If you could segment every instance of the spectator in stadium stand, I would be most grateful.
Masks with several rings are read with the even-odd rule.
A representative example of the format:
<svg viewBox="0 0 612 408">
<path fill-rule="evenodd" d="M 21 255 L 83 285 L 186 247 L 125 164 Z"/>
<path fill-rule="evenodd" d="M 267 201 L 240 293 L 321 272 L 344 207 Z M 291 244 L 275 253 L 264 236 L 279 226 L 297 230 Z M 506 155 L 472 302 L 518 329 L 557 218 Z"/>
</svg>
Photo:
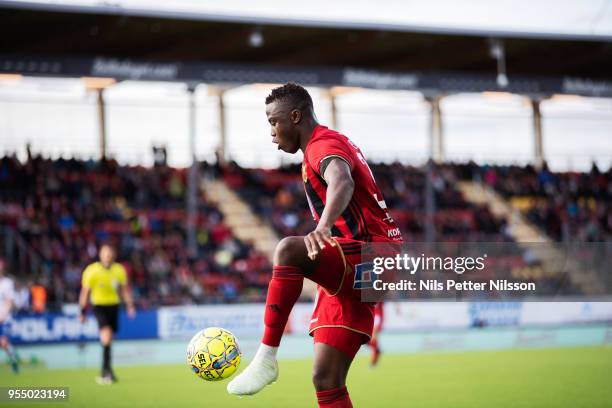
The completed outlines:
<svg viewBox="0 0 612 408">
<path fill-rule="evenodd" d="M 31 308 L 30 303 L 31 295 L 27 284 L 20 279 L 15 280 L 15 294 L 14 301 L 15 311 L 17 314 L 29 312 Z"/>
<path fill-rule="evenodd" d="M 44 313 L 46 311 L 47 295 L 47 291 L 45 287 L 38 281 L 35 282 L 37 283 L 33 283 L 30 289 L 31 301 L 31 308 L 32 312 L 40 314 Z"/>
</svg>

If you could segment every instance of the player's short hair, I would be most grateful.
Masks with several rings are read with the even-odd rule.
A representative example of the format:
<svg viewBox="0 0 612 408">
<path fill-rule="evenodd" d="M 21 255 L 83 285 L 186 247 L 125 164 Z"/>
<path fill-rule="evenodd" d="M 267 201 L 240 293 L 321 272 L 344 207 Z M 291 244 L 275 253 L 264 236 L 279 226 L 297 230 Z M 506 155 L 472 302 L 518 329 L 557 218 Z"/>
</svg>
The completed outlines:
<svg viewBox="0 0 612 408">
<path fill-rule="evenodd" d="M 99 246 L 99 250 L 100 250 L 104 247 L 109 247 L 107 248 L 111 249 L 115 254 L 117 251 L 116 247 L 112 241 L 102 241 Z"/>
<path fill-rule="evenodd" d="M 311 97 L 306 89 L 300 85 L 292 82 L 290 82 L 273 89 L 267 97 L 265 101 L 266 105 L 276 101 L 286 101 L 290 103 L 292 109 L 306 110 L 308 108 L 313 109 L 313 102 Z"/>
</svg>

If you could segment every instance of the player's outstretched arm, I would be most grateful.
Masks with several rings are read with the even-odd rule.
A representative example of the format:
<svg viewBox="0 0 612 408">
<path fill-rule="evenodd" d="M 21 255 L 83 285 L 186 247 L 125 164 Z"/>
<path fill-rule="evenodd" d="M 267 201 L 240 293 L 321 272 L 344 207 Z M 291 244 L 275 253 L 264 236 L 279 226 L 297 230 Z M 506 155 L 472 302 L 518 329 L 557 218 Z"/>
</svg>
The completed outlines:
<svg viewBox="0 0 612 408">
<path fill-rule="evenodd" d="M 331 235 L 331 229 L 335 222 L 347 207 L 352 197 L 354 189 L 354 183 L 348 163 L 340 158 L 331 158 L 326 167 L 324 167 L 323 177 L 327 183 L 326 204 L 317 226 L 315 230 L 304 237 L 305 242 L 309 257 L 314 260 L 320 251 L 324 247 L 326 242 L 333 246 L 335 245 Z"/>
<path fill-rule="evenodd" d="M 127 283 L 121 285 L 121 295 L 123 299 L 124 302 L 126 303 L 128 315 L 130 318 L 134 318 L 136 314 L 135 308 L 133 302 L 130 289 L 128 283 L 126 282 Z"/>
<path fill-rule="evenodd" d="M 80 317 L 80 322 L 84 322 L 86 317 L 85 315 L 85 311 L 87 307 L 88 300 L 89 294 L 89 287 L 82 285 L 82 286 L 79 297 Z"/>
</svg>

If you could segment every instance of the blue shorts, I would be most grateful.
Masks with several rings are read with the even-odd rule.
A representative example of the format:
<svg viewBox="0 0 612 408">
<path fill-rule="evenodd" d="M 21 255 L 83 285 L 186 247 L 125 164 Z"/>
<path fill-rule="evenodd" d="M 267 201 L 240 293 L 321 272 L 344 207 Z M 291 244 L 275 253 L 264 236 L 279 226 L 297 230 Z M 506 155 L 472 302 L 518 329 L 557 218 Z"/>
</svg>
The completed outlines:
<svg viewBox="0 0 612 408">
<path fill-rule="evenodd" d="M 7 322 L 6 321 L 4 322 L 0 322 L 0 337 L 6 336 L 8 337 L 9 332 L 8 330 L 9 326 Z"/>
</svg>

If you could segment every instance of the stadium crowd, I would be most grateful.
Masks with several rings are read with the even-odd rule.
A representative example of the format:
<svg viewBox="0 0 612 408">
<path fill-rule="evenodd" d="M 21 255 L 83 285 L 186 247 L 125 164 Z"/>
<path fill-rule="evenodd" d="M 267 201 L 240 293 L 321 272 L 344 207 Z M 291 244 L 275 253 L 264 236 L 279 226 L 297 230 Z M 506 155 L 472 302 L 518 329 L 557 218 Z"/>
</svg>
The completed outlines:
<svg viewBox="0 0 612 408">
<path fill-rule="evenodd" d="M 499 192 L 524 214 L 526 218 L 538 226 L 555 241 L 603 242 L 612 240 L 612 167 L 603 173 L 594 163 L 589 172 L 552 172 L 545 164 L 539 170 L 532 166 L 479 166 L 473 163 L 456 166 L 461 178 L 480 181 Z"/>
<path fill-rule="evenodd" d="M 23 163 L 11 156 L 0 158 L 0 226 L 5 234 L 4 256 L 12 257 L 5 233 L 9 230 L 27 243 L 29 256 L 14 258 L 18 310 L 42 312 L 77 300 L 83 267 L 96 258 L 97 244 L 110 241 L 118 248 L 119 260 L 127 269 L 136 303 L 140 307 L 177 304 L 254 301 L 263 301 L 270 271 L 270 261 L 250 245 L 237 239 L 224 223 L 222 213 L 207 201 L 205 191 L 199 191 L 196 226 L 196 252 L 191 252 L 187 243 L 186 208 L 187 170 L 158 165 L 150 168 L 123 166 L 114 161 L 51 160 L 33 156 Z M 557 173 L 528 166 L 484 166 L 468 163 L 431 165 L 431 186 L 434 209 L 434 240 L 449 242 L 512 242 L 506 221 L 495 217 L 488 208 L 467 202 L 456 187 L 458 180 L 477 180 L 498 191 L 555 240 L 608 241 L 612 238 L 612 214 L 610 207 L 612 188 L 611 172 L 602 173 L 595 167 L 588 173 Z M 280 237 L 306 234 L 315 227 L 305 199 L 299 164 L 271 170 L 242 168 L 234 162 L 223 167 L 201 163 L 200 174 L 206 178 L 220 177 L 241 195 L 263 219 L 269 220 Z M 407 242 L 425 241 L 426 169 L 396 164 L 371 164 L 372 170 L 393 216 Z M 34 258 L 40 259 L 42 273 L 23 273 L 35 270 Z"/>
<path fill-rule="evenodd" d="M 224 223 L 222 214 L 207 202 L 203 191 L 198 198 L 197 221 L 197 252 L 192 254 L 188 251 L 186 225 L 186 171 L 163 166 L 149 168 L 121 166 L 114 161 L 51 160 L 33 156 L 23 164 L 14 157 L 0 158 L 0 226 L 20 235 L 29 247 L 29 253 L 40 258 L 47 273 L 38 275 L 21 273 L 32 268 L 31 258 L 20 259 L 16 273 L 20 287 L 35 288 L 31 293 L 31 310 L 40 296 L 35 296 L 36 287 L 44 287 L 47 308 L 76 302 L 83 268 L 97 257 L 97 244 L 110 241 L 117 247 L 120 261 L 126 266 L 137 305 L 144 308 L 150 305 L 261 300 L 270 270 L 268 260 L 246 243 L 239 241 Z M 203 166 L 202 172 L 211 171 L 209 166 Z"/>
<path fill-rule="evenodd" d="M 487 205 L 477 205 L 466 201 L 457 187 L 457 181 L 476 181 L 497 191 L 554 241 L 575 242 L 612 241 L 612 212 L 610 208 L 612 189 L 611 169 L 603 174 L 595 165 L 589 173 L 565 172 L 551 172 L 545 165 L 539 171 L 532 166 L 501 166 L 479 165 L 472 162 L 463 164 L 433 164 L 429 167 L 416 167 L 399 164 L 371 164 L 370 166 L 394 219 L 398 224 L 406 242 L 422 242 L 427 240 L 426 228 L 427 170 L 431 175 L 430 190 L 433 209 L 433 240 L 439 242 L 471 242 L 504 243 L 503 252 L 494 257 L 501 272 L 511 269 L 513 276 L 526 279 L 537 278 L 539 288 L 552 294 L 575 293 L 579 290 L 561 276 L 549 272 L 529 250 L 522 249 L 513 240 L 511 230 L 506 220 L 494 216 Z M 224 180 L 236 189 L 264 219 L 270 220 L 280 236 L 307 234 L 314 226 L 306 201 L 298 164 L 274 170 L 245 169 L 233 163 L 223 171 Z M 490 249 L 501 248 L 494 245 Z"/>
<path fill-rule="evenodd" d="M 233 163 L 224 169 L 223 176 L 226 183 L 238 191 L 260 216 L 270 221 L 280 236 L 297 235 L 304 235 L 311 231 L 314 225 L 307 205 L 300 173 L 300 167 L 296 165 L 270 170 L 241 168 L 238 164 Z M 467 202 L 455 186 L 458 179 L 456 168 L 451 165 L 435 165 L 432 172 L 432 189 L 435 203 L 434 226 L 435 239 L 445 241 L 509 241 L 506 221 L 495 218 L 487 206 L 478 206 Z M 423 169 L 396 163 L 391 165 L 381 164 L 371 164 L 371 169 L 394 219 L 398 224 L 404 236 L 404 240 L 416 242 L 425 240 L 425 206 L 426 174 Z"/>
</svg>

